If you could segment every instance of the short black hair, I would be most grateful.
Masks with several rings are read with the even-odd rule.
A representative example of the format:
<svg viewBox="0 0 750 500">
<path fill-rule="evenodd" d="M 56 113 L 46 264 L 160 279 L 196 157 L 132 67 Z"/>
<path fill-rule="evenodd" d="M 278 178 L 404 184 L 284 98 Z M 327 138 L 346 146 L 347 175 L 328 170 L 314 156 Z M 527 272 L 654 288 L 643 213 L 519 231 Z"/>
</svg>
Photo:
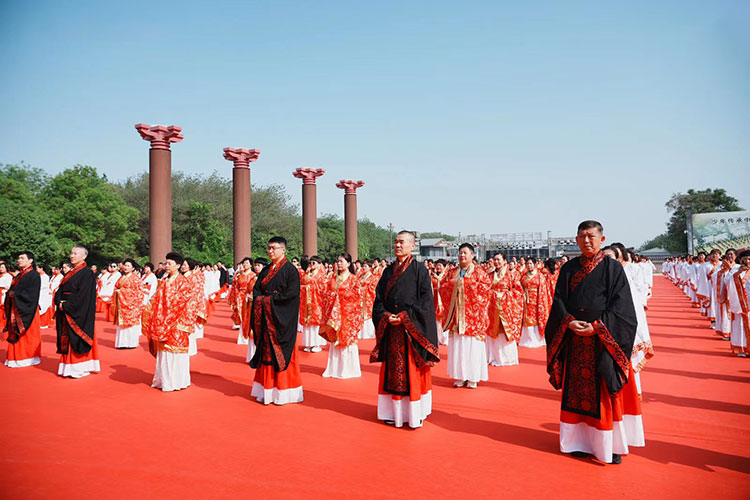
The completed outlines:
<svg viewBox="0 0 750 500">
<path fill-rule="evenodd" d="M 34 254 L 30 251 L 22 251 L 17 254 L 17 257 L 21 257 L 19 256 L 24 255 L 29 259 L 33 261 L 35 258 Z"/>
<path fill-rule="evenodd" d="M 182 255 L 176 252 L 173 251 L 166 254 L 165 260 L 171 260 L 175 261 L 178 265 L 182 265 L 185 259 Z"/>
<path fill-rule="evenodd" d="M 463 243 L 459 246 L 459 251 L 464 248 L 468 248 L 472 253 L 475 253 L 475 250 L 473 245 L 467 242 Z"/>
<path fill-rule="evenodd" d="M 252 265 L 253 261 L 252 258 L 248 256 L 245 256 L 240 262 L 240 264 L 242 264 L 246 261 L 250 262 Z"/>
<path fill-rule="evenodd" d="M 593 220 L 585 220 L 579 224 L 577 229 L 577 233 L 587 229 L 596 228 L 602 235 L 604 231 L 602 225 L 600 222 Z"/>
<path fill-rule="evenodd" d="M 309 260 L 311 262 L 316 262 L 320 264 L 323 264 L 323 260 L 318 256 L 317 255 L 313 255 Z"/>
<path fill-rule="evenodd" d="M 254 264 L 260 264 L 264 266 L 264 267 L 268 265 L 269 263 L 267 259 L 262 257 L 259 257 L 254 260 Z"/>
<path fill-rule="evenodd" d="M 198 263 L 195 259 L 189 258 L 185 258 L 185 262 L 187 263 L 190 270 L 194 270 L 198 264 Z"/>
<path fill-rule="evenodd" d="M 268 240 L 268 244 L 275 243 L 277 243 L 281 245 L 285 248 L 287 247 L 287 240 L 284 238 L 280 236 L 274 236 Z"/>
<path fill-rule="evenodd" d="M 155 268 L 154 269 L 154 264 L 151 262 L 146 262 L 143 266 L 143 268 L 148 268 L 153 272 Z"/>
</svg>

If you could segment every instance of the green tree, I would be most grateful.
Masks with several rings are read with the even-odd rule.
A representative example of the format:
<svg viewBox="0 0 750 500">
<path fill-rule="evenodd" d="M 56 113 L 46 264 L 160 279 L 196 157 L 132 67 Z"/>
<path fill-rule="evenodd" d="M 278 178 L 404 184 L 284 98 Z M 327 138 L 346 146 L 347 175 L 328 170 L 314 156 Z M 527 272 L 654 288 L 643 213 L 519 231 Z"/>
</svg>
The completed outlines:
<svg viewBox="0 0 750 500">
<path fill-rule="evenodd" d="M 391 243 L 389 231 L 379 226 L 365 218 L 358 221 L 358 247 L 359 259 L 365 259 L 384 258 L 388 256 Z"/>
<path fill-rule="evenodd" d="M 686 223 L 686 212 L 689 207 L 693 214 L 712 212 L 726 212 L 744 210 L 738 204 L 738 200 L 727 194 L 725 189 L 714 189 L 708 188 L 703 190 L 690 189 L 685 193 L 675 193 L 665 204 L 671 215 L 667 227 L 667 231 L 642 245 L 643 250 L 660 246 L 672 252 L 679 253 L 687 253 Z"/>
<path fill-rule="evenodd" d="M 231 252 L 227 246 L 228 232 L 226 225 L 219 222 L 215 215 L 213 204 L 192 201 L 188 205 L 187 210 L 181 214 L 173 234 L 173 241 L 179 241 L 181 245 L 174 245 L 175 249 L 201 262 L 215 262 L 219 260 L 231 262 Z"/>
<path fill-rule="evenodd" d="M 93 262 L 101 262 L 106 259 L 117 259 L 136 256 L 136 243 L 139 237 L 135 230 L 139 211 L 127 205 L 104 176 L 99 176 L 95 168 L 83 165 L 77 165 L 65 170 L 51 179 L 44 187 L 44 194 L 50 218 L 61 244 L 67 248 L 75 244 L 82 244 L 89 249 L 89 260 Z"/>
<path fill-rule="evenodd" d="M 22 165 L 4 165 L 0 172 L 0 214 L 3 214 L 4 221 L 0 226 L 0 258 L 12 263 L 17 253 L 28 250 L 35 254 L 37 264 L 58 265 L 65 255 L 66 250 L 60 245 L 50 220 L 50 215 L 39 199 L 39 195 L 46 181 L 46 177 L 41 170 Z"/>
<path fill-rule="evenodd" d="M 423 232 L 421 233 L 420 234 L 420 238 L 426 239 L 427 238 L 442 238 L 446 240 L 447 241 L 454 241 L 456 238 L 456 236 L 446 234 L 439 232 Z"/>
<path fill-rule="evenodd" d="M 333 214 L 324 214 L 317 219 L 318 236 L 318 254 L 324 261 L 329 262 L 335 261 L 339 254 L 345 251 L 345 229 L 343 219 L 337 215 Z"/>
</svg>

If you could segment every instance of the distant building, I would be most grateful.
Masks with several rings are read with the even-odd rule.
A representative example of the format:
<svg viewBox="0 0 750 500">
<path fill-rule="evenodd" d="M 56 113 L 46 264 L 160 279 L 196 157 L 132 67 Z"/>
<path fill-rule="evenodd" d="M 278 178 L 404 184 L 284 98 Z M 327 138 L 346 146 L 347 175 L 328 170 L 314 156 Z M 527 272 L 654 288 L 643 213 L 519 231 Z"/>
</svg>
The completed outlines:
<svg viewBox="0 0 750 500">
<path fill-rule="evenodd" d="M 427 238 L 419 240 L 419 254 L 422 259 L 420 260 L 433 259 L 449 258 L 450 254 L 448 249 L 451 244 L 443 238 Z"/>
</svg>

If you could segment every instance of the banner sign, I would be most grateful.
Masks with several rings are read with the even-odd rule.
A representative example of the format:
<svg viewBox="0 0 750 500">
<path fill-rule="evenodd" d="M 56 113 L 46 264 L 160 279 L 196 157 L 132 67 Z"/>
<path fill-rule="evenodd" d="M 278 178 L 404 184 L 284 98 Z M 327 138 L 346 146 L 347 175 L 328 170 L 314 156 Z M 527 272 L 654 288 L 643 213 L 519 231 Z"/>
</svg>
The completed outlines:
<svg viewBox="0 0 750 500">
<path fill-rule="evenodd" d="M 750 248 L 750 211 L 736 211 L 734 212 L 703 213 L 692 215 L 694 246 L 696 253 L 701 251 L 708 252 L 712 249 L 717 248 L 724 252 L 729 248 L 739 249 L 744 248 Z"/>
</svg>

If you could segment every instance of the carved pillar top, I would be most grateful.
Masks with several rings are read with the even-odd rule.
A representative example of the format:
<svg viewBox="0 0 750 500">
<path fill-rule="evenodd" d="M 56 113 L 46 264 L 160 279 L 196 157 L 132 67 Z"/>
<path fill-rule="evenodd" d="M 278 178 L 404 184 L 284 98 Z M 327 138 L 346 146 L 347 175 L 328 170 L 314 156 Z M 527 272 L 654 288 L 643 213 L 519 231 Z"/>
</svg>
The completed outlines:
<svg viewBox="0 0 750 500">
<path fill-rule="evenodd" d="M 341 189 L 345 189 L 345 194 L 351 194 L 356 195 L 356 190 L 364 186 L 364 181 L 360 180 L 354 181 L 356 180 L 340 180 L 335 186 Z"/>
<path fill-rule="evenodd" d="M 144 124 L 136 124 L 135 127 L 143 139 L 151 142 L 151 149 L 157 149 L 170 150 L 170 143 L 180 142 L 184 137 L 181 132 L 182 128 L 177 126 L 171 126 L 155 125 L 151 126 Z"/>
<path fill-rule="evenodd" d="M 303 185 L 308 184 L 316 185 L 316 178 L 321 176 L 325 173 L 325 169 L 319 169 L 304 167 L 302 168 L 297 168 L 292 174 L 295 178 L 299 178 L 303 179 Z"/>
<path fill-rule="evenodd" d="M 225 159 L 233 162 L 235 168 L 249 168 L 249 163 L 257 160 L 261 151 L 256 149 L 236 148 L 224 148 L 224 157 Z"/>
</svg>

